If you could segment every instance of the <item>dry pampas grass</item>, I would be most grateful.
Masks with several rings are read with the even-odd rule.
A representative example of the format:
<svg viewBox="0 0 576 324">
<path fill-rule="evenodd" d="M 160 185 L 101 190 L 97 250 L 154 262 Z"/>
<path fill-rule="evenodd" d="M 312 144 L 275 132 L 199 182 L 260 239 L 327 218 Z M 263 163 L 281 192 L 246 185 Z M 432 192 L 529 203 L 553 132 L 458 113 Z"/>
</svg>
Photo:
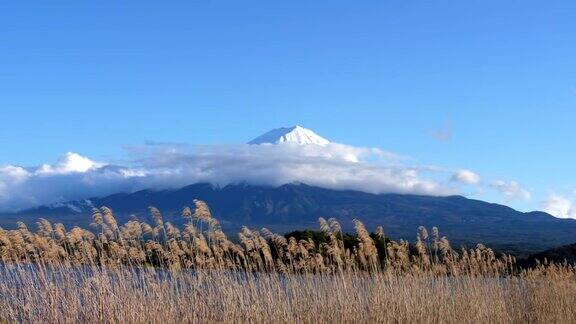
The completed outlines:
<svg viewBox="0 0 576 324">
<path fill-rule="evenodd" d="M 61 224 L 53 224 L 42 218 L 34 232 L 21 222 L 15 230 L 0 230 L 0 321 L 16 322 L 336 322 L 576 322 L 576 271 L 573 266 L 543 263 L 532 269 L 519 269 L 513 256 L 497 254 L 489 248 L 479 244 L 475 249 L 454 249 L 435 226 L 430 233 L 423 226 L 417 229 L 415 243 L 390 241 L 381 225 L 371 234 L 360 220 L 354 220 L 355 235 L 344 235 L 337 219 L 319 219 L 321 239 L 286 237 L 266 229 L 256 230 L 244 227 L 235 242 L 226 236 L 206 203 L 196 200 L 193 208 L 183 208 L 182 216 L 186 222 L 182 229 L 165 220 L 158 209 L 149 207 L 154 225 L 135 220 L 119 225 L 111 209 L 103 207 L 92 212 L 92 231 L 76 227 L 68 230 Z"/>
<path fill-rule="evenodd" d="M 548 275 L 537 271 L 526 276 L 504 278 L 392 275 L 380 273 L 302 274 L 261 273 L 217 270 L 176 271 L 153 268 L 120 267 L 116 268 L 101 267 L 39 266 L 19 264 L 0 267 L 0 322 L 41 322 L 64 323 L 98 322 L 115 323 L 249 322 L 360 323 L 484 323 L 576 322 L 576 286 L 574 273 L 561 268 L 548 269 Z"/>
</svg>

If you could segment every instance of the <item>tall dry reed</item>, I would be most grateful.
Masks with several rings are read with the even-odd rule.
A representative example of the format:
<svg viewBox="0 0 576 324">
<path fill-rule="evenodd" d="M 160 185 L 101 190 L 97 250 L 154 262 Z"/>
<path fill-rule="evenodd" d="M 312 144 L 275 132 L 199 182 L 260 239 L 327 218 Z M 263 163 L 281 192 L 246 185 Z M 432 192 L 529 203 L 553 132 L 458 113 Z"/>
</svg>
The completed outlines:
<svg viewBox="0 0 576 324">
<path fill-rule="evenodd" d="M 359 220 L 353 220 L 356 231 L 353 241 L 345 244 L 341 226 L 336 219 L 319 219 L 320 229 L 328 239 L 321 242 L 305 239 L 288 238 L 265 229 L 259 231 L 244 227 L 238 235 L 238 241 L 230 240 L 221 229 L 218 220 L 213 217 L 207 204 L 195 199 L 193 208 L 183 208 L 184 227 L 180 228 L 164 220 L 161 212 L 157 208 L 149 207 L 153 225 L 133 219 L 120 226 L 112 210 L 106 207 L 92 210 L 92 231 L 76 227 L 67 231 L 63 224 L 52 224 L 45 219 L 39 219 L 36 231 L 31 231 L 24 223 L 19 223 L 16 230 L 0 230 L 0 259 L 5 263 L 33 262 L 43 264 L 118 266 L 154 266 L 172 269 L 220 269 L 250 271 L 272 271 L 284 273 L 339 273 L 345 271 L 434 274 L 455 276 L 462 275 L 511 275 L 516 267 L 514 258 L 506 255 L 497 256 L 490 248 L 480 245 L 473 249 L 455 251 L 446 237 L 441 237 L 437 228 L 432 228 L 432 235 L 423 227 L 418 228 L 415 245 L 404 241 L 395 242 L 385 236 L 383 227 L 379 226 L 372 235 Z"/>
<path fill-rule="evenodd" d="M 76 227 L 69 229 L 40 218 L 35 232 L 21 222 L 15 230 L 0 230 L 0 322 L 99 322 L 122 323 L 158 322 L 367 322 L 397 323 L 434 322 L 462 323 L 475 322 L 576 322 L 576 269 L 572 266 L 543 263 L 532 269 L 519 269 L 513 256 L 496 254 L 491 249 L 480 244 L 474 249 L 453 249 L 446 237 L 442 237 L 438 228 L 432 228 L 430 234 L 424 226 L 417 229 L 415 243 L 389 240 L 382 226 L 370 233 L 360 221 L 354 220 L 355 236 L 344 235 L 338 220 L 319 218 L 319 225 L 325 239 L 317 240 L 283 236 L 266 229 L 258 230 L 243 228 L 236 242 L 228 239 L 204 202 L 194 200 L 194 208 L 184 208 L 182 212 L 185 223 L 182 229 L 165 221 L 160 211 L 151 207 L 152 225 L 136 220 L 119 225 L 111 209 L 104 207 L 92 211 L 92 231 Z"/>
</svg>

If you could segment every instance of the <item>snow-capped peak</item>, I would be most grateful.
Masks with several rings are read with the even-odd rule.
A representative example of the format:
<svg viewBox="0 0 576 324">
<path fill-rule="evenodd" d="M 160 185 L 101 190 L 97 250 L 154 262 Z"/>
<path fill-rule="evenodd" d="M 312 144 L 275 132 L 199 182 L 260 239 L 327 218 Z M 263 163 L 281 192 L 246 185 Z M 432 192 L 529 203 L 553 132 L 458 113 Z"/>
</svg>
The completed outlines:
<svg viewBox="0 0 576 324">
<path fill-rule="evenodd" d="M 291 143 L 301 145 L 307 145 L 311 144 L 318 145 L 326 145 L 331 142 L 320 136 L 311 130 L 305 128 L 297 125 L 297 126 L 286 128 L 280 128 L 272 130 L 247 143 L 252 145 L 265 144 L 274 144 Z"/>
</svg>

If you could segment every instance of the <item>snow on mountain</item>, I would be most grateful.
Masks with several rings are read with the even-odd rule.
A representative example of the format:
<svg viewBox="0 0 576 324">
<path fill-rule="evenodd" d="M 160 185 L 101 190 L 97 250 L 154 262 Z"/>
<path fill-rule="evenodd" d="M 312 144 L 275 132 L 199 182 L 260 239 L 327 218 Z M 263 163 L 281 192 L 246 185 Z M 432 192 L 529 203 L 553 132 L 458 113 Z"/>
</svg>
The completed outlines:
<svg viewBox="0 0 576 324">
<path fill-rule="evenodd" d="M 83 200 L 66 202 L 58 202 L 48 205 L 48 208 L 52 209 L 63 208 L 67 209 L 70 211 L 74 213 L 81 213 L 86 211 L 90 211 L 91 209 L 95 207 L 92 202 L 91 200 L 87 199 Z"/>
<path fill-rule="evenodd" d="M 308 145 L 312 144 L 317 145 L 326 145 L 331 142 L 312 131 L 300 126 L 294 126 L 294 127 L 274 129 L 247 143 L 252 145 L 267 144 L 274 144 L 291 143 L 301 145 Z"/>
</svg>

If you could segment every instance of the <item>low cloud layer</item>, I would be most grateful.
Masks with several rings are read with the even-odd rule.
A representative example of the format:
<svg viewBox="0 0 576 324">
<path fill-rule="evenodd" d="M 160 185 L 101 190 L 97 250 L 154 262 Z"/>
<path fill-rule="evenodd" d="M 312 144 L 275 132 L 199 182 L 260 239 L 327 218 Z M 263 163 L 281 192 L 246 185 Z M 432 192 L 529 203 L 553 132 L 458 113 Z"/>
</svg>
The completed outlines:
<svg viewBox="0 0 576 324">
<path fill-rule="evenodd" d="M 23 209 L 46 204 L 151 188 L 162 189 L 179 187 L 198 182 L 209 182 L 220 186 L 240 182 L 274 186 L 292 182 L 300 182 L 335 189 L 351 189 L 374 193 L 407 193 L 431 195 L 447 195 L 460 193 L 458 185 L 452 181 L 453 171 L 434 167 L 410 164 L 410 159 L 378 149 L 355 147 L 340 144 L 316 145 L 254 145 L 196 146 L 151 143 L 128 148 L 129 159 L 121 165 L 95 161 L 74 153 L 66 153 L 55 163 L 32 167 L 23 167 L 11 165 L 0 166 L 0 211 Z M 474 178 L 468 176 L 460 179 L 464 182 L 475 183 Z"/>
<path fill-rule="evenodd" d="M 531 194 L 514 181 L 498 181 L 486 184 L 476 172 L 465 169 L 454 169 L 419 164 L 407 157 L 374 148 L 364 148 L 332 143 L 323 146 L 286 144 L 272 145 L 192 145 L 157 143 L 147 143 L 146 145 L 127 147 L 127 159 L 120 163 L 93 160 L 75 153 L 66 153 L 54 163 L 31 167 L 11 165 L 0 166 L 0 211 L 13 211 L 43 205 L 101 196 L 121 192 L 132 192 L 144 189 L 162 189 L 179 188 L 193 183 L 206 182 L 221 186 L 242 182 L 258 185 L 276 186 L 293 182 L 300 182 L 325 188 L 358 190 L 371 193 L 403 193 L 441 196 L 459 194 L 468 195 L 488 189 L 499 193 L 505 201 L 530 199 Z M 563 210 L 554 215 L 567 214 L 564 207 L 554 209 L 551 201 L 546 210 Z"/>
</svg>

